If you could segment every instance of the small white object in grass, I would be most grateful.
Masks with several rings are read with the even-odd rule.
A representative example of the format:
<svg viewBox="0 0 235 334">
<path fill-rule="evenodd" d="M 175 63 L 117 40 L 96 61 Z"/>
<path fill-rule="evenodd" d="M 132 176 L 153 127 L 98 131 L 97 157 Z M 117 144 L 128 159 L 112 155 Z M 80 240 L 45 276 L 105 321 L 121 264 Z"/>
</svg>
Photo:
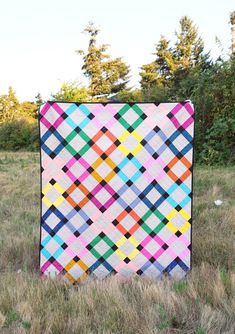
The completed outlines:
<svg viewBox="0 0 235 334">
<path fill-rule="evenodd" d="M 19 274 L 23 271 L 21 269 L 18 269 L 17 273 Z"/>
<path fill-rule="evenodd" d="M 219 206 L 223 204 L 223 201 L 218 199 L 219 200 L 216 200 L 214 201 L 215 205 Z"/>
</svg>

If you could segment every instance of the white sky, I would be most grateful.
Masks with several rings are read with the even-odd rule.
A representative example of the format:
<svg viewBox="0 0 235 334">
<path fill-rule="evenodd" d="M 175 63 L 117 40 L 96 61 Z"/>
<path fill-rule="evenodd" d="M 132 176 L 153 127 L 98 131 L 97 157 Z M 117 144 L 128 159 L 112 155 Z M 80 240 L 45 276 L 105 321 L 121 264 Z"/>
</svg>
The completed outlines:
<svg viewBox="0 0 235 334">
<path fill-rule="evenodd" d="M 140 66 L 153 60 L 154 45 L 158 42 L 161 33 L 170 39 L 174 39 L 174 33 L 179 25 L 179 19 L 184 15 L 190 16 L 199 28 L 199 32 L 205 42 L 205 47 L 207 51 L 211 50 L 211 54 L 215 58 L 221 53 L 215 42 L 216 36 L 220 39 L 224 48 L 224 53 L 228 55 L 231 39 L 229 20 L 229 13 L 235 9 L 235 0 L 216 1 L 170 0 L 166 1 L 152 0 L 63 0 L 0 0 L 0 95 L 6 93 L 9 86 L 13 87 L 20 100 L 34 100 L 35 95 L 40 92 L 44 99 L 49 99 L 51 94 L 57 92 L 62 82 L 76 80 L 85 83 L 86 81 L 80 69 L 82 64 L 80 56 L 76 54 L 74 50 L 87 48 L 87 37 L 81 32 L 90 20 L 102 29 L 98 42 L 110 44 L 109 52 L 113 57 L 120 56 L 131 66 L 132 73 L 131 86 L 138 86 Z"/>
</svg>

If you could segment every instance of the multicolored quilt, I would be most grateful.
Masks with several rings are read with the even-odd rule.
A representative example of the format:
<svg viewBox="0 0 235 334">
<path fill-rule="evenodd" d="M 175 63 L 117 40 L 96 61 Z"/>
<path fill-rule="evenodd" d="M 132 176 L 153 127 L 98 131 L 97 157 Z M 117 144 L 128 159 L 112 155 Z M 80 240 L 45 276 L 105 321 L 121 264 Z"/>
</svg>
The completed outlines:
<svg viewBox="0 0 235 334">
<path fill-rule="evenodd" d="M 41 232 L 40 265 L 41 273 L 50 276 L 61 275 L 73 283 L 81 282 L 90 277 L 103 278 L 113 273 L 125 276 L 133 274 L 156 278 L 166 273 L 172 276 L 182 277 L 190 270 L 191 256 L 192 169 L 194 125 L 194 110 L 191 102 L 179 103 L 76 103 L 46 102 L 39 111 L 41 164 Z"/>
</svg>

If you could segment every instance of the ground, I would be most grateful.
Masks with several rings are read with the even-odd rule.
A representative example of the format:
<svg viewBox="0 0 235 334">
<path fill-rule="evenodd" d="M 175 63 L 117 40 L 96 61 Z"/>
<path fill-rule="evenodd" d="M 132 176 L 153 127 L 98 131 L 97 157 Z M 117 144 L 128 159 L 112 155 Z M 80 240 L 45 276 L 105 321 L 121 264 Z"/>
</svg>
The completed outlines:
<svg viewBox="0 0 235 334">
<path fill-rule="evenodd" d="M 166 278 L 156 282 L 139 278 L 123 281 L 113 277 L 103 281 L 97 281 L 81 286 L 74 287 L 62 281 L 50 280 L 42 280 L 38 275 L 39 213 L 40 193 L 39 174 L 39 155 L 35 153 L 0 153 L 0 334 L 31 333 L 36 334 L 63 333 L 100 333 L 104 334 L 113 333 L 135 334 L 142 333 L 177 333 L 216 334 L 221 333 L 234 334 L 235 324 L 235 270 L 234 266 L 235 214 L 235 167 L 220 168 L 196 167 L 194 175 L 193 246 L 193 268 L 186 280 L 178 281 L 170 280 Z M 224 200 L 220 207 L 213 203 L 218 199 Z"/>
</svg>

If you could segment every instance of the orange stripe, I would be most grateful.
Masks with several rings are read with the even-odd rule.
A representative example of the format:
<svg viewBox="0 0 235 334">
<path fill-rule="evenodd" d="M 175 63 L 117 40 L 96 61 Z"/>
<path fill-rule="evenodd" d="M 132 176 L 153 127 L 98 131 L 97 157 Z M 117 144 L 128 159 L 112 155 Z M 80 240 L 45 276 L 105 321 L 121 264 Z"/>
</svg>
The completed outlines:
<svg viewBox="0 0 235 334">
<path fill-rule="evenodd" d="M 135 224 L 129 231 L 130 234 L 132 234 L 140 227 L 139 224 L 135 223 Z"/>
<path fill-rule="evenodd" d="M 130 213 L 130 215 L 137 223 L 140 219 L 140 218 L 134 210 L 133 209 Z"/>
<path fill-rule="evenodd" d="M 97 141 L 102 137 L 103 133 L 100 129 L 98 133 L 96 133 L 96 134 L 92 139 L 92 141 L 95 141 L 93 142 Z"/>
<path fill-rule="evenodd" d="M 117 220 L 120 222 L 122 220 L 127 216 L 127 212 L 125 210 L 121 212 L 116 219 Z"/>
<path fill-rule="evenodd" d="M 178 179 L 178 177 L 174 174 L 176 173 L 172 173 L 174 172 L 170 170 L 167 172 L 167 174 L 175 183 Z"/>
<path fill-rule="evenodd" d="M 127 233 L 127 230 L 120 224 L 119 224 L 116 226 L 117 228 L 123 235 Z"/>
<path fill-rule="evenodd" d="M 171 168 L 180 160 L 176 157 L 174 157 L 167 166 L 170 168 Z"/>
<path fill-rule="evenodd" d="M 92 148 L 99 156 L 102 155 L 103 152 L 95 143 L 92 147 Z"/>
</svg>

